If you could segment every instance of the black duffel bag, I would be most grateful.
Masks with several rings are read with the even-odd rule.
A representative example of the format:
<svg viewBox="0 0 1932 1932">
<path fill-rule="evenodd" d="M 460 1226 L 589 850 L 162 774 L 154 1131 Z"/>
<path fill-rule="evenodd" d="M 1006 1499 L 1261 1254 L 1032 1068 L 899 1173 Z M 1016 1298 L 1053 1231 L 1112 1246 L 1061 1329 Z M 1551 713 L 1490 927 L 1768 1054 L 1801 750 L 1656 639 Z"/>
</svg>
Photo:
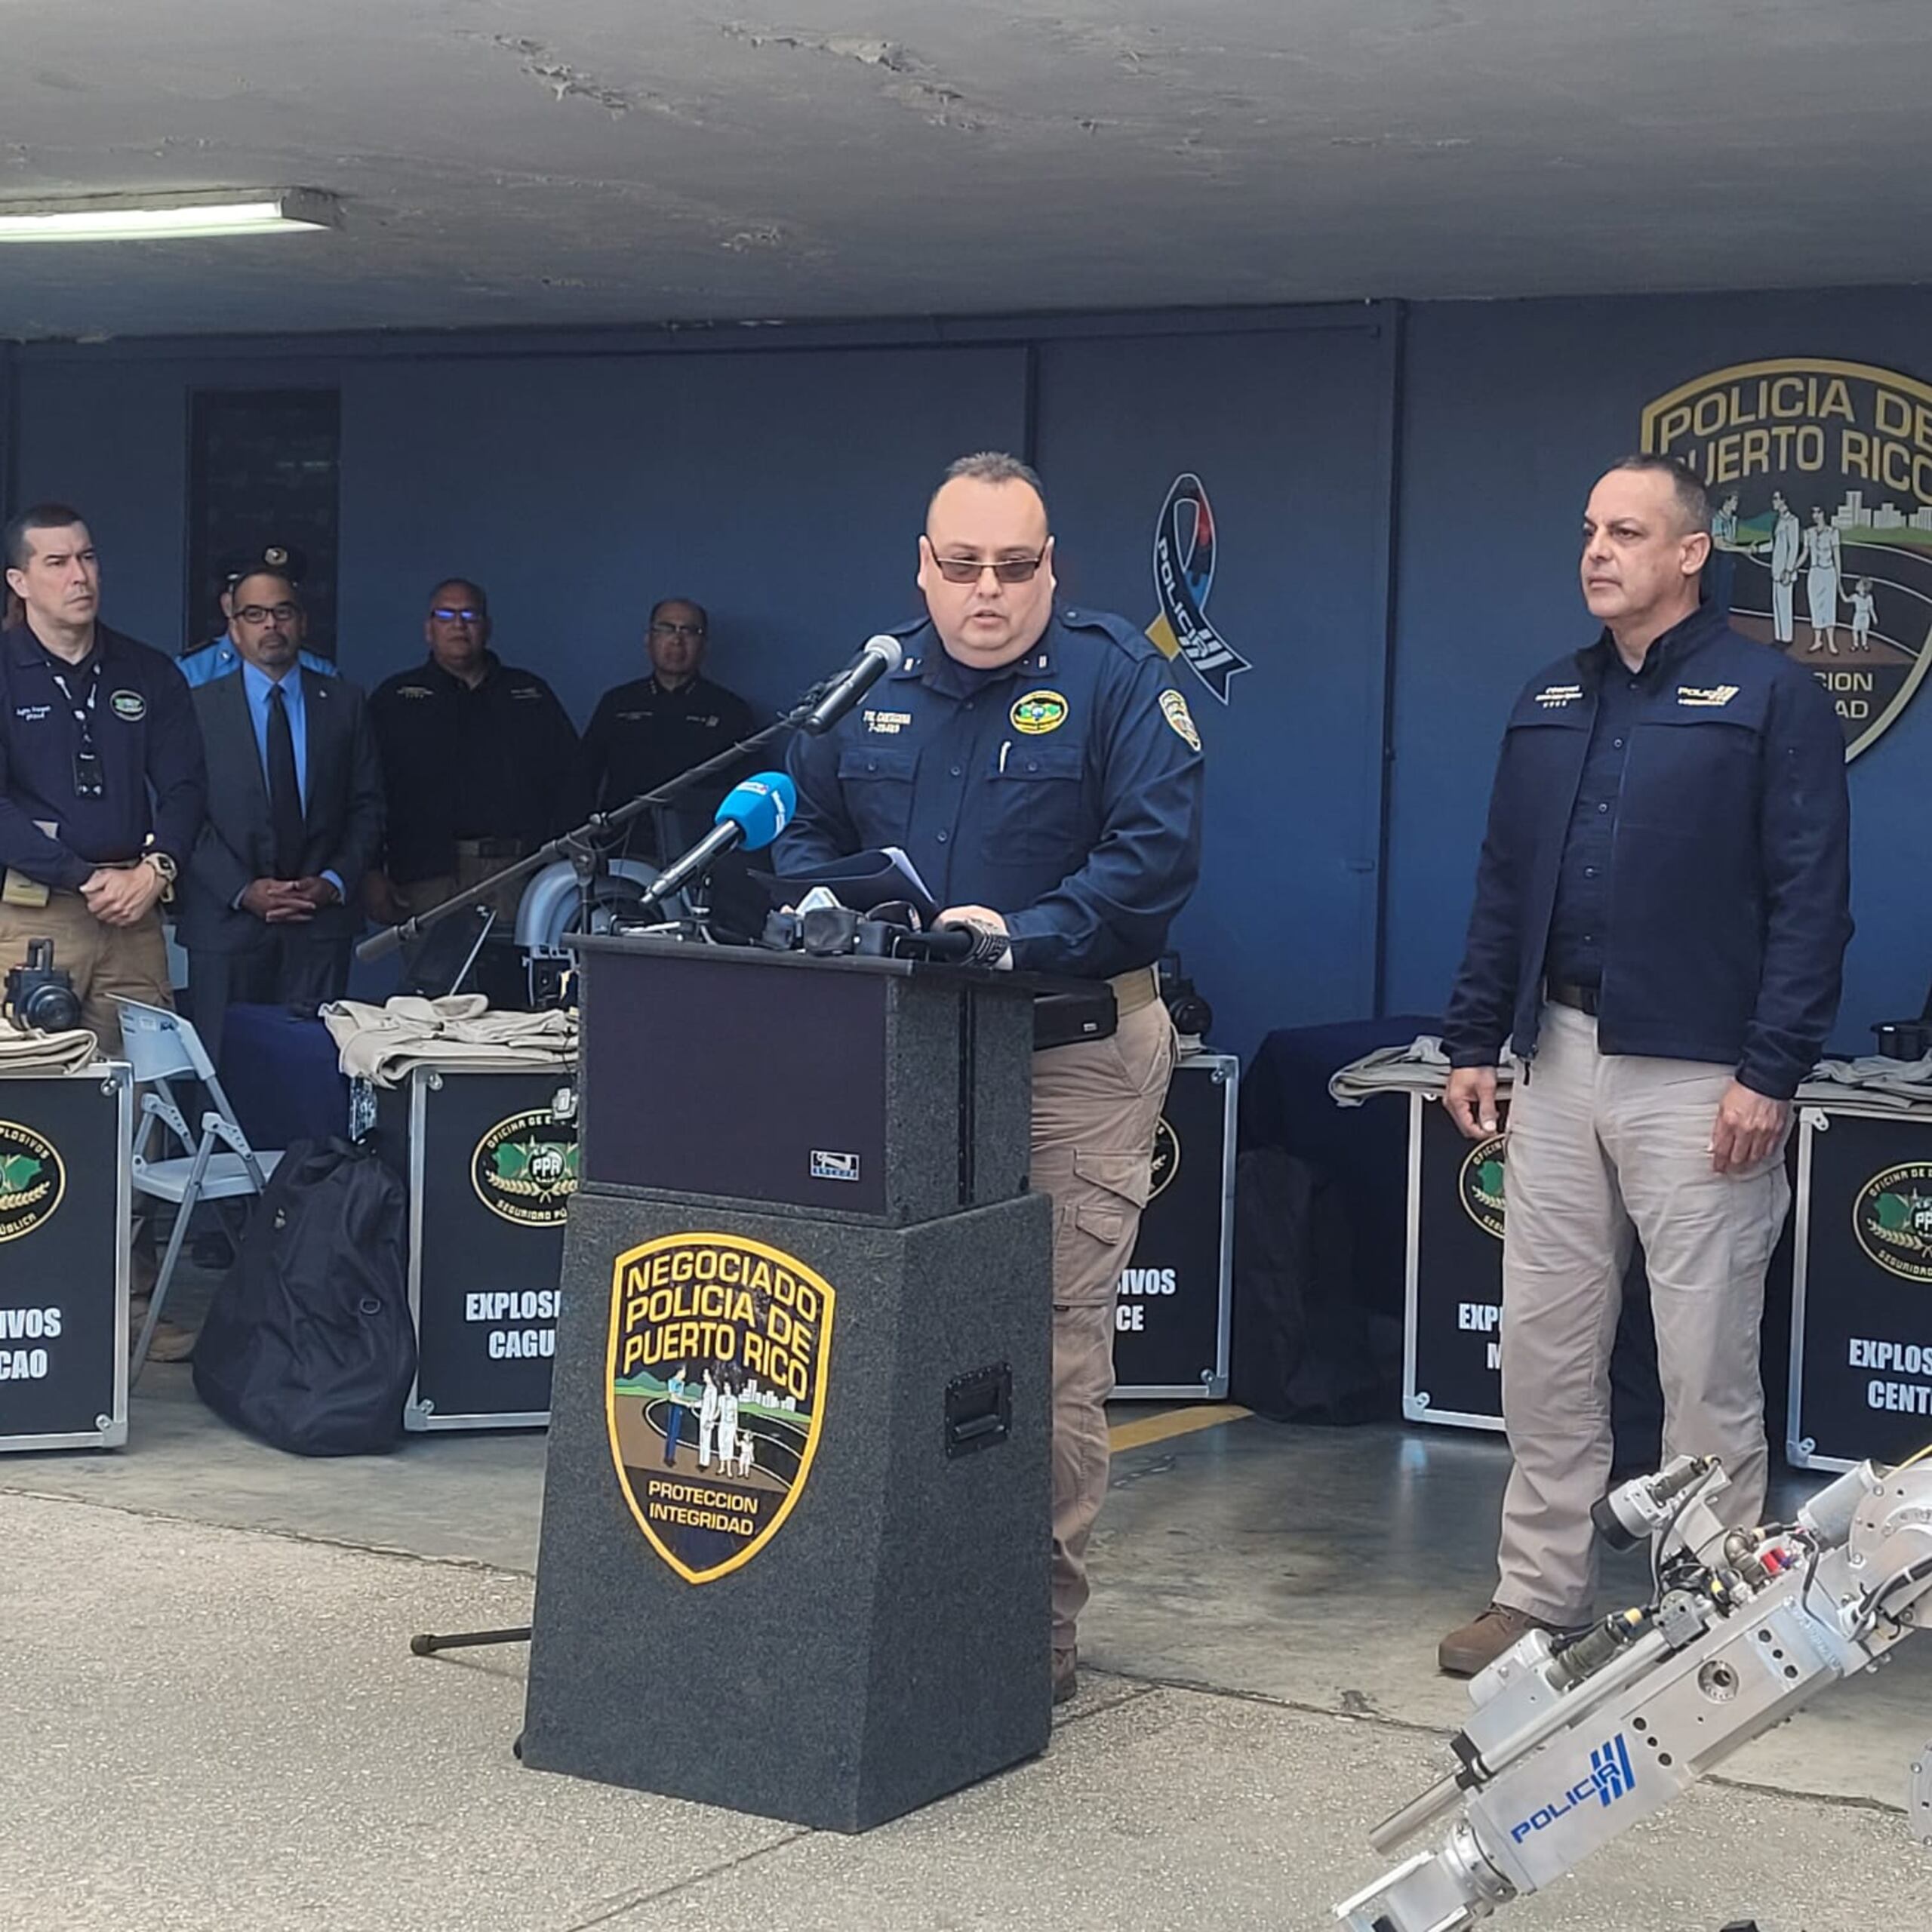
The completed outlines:
<svg viewBox="0 0 1932 1932">
<path fill-rule="evenodd" d="M 1272 1145 L 1244 1152 L 1237 1158 L 1229 1395 L 1232 1401 L 1275 1420 L 1350 1426 L 1399 1414 L 1401 1324 L 1377 1315 L 1357 1295 L 1348 1204 L 1340 1185 L 1324 1171 Z"/>
<path fill-rule="evenodd" d="M 417 1347 L 406 1290 L 406 1196 L 401 1180 L 369 1150 L 334 1139 L 294 1143 L 283 1155 L 251 1218 L 236 1260 L 216 1294 L 193 1354 L 193 1380 L 198 1395 L 222 1418 L 281 1449 L 312 1457 L 376 1453 L 392 1450 L 401 1438 L 402 1407 L 416 1374 Z"/>
</svg>

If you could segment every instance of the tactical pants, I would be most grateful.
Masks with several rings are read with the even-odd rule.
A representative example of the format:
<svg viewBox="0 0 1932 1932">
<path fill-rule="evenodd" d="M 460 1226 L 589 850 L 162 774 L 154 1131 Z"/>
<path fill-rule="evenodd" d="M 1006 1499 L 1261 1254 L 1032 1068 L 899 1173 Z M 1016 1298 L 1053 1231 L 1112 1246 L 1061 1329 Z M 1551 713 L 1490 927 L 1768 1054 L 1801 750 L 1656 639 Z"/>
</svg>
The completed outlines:
<svg viewBox="0 0 1932 1932">
<path fill-rule="evenodd" d="M 1595 1020 L 1553 1003 L 1544 1008 L 1540 1044 L 1530 1078 L 1515 1087 L 1508 1121 L 1501 1355 L 1503 1413 L 1515 1463 L 1504 1499 L 1497 1601 L 1555 1624 L 1574 1625 L 1591 1616 L 1597 1580 L 1597 1546 L 1589 1512 L 1607 1487 L 1613 1452 L 1608 1367 L 1633 1232 L 1642 1241 L 1649 1277 L 1665 1408 L 1663 1454 L 1717 1455 L 1732 1484 L 1713 1506 L 1727 1524 L 1755 1524 L 1762 1513 L 1767 1464 L 1758 1352 L 1765 1271 L 1790 1201 L 1782 1148 L 1741 1174 L 1713 1172 L 1709 1144 L 1721 1098 L 1734 1075 L 1724 1066 L 1598 1053 Z"/>
<path fill-rule="evenodd" d="M 1175 1032 L 1149 971 L 1115 982 L 1120 1017 L 1115 1034 L 1104 1040 L 1064 1045 L 1035 1055 L 1033 1063 L 1031 1185 L 1054 1201 L 1054 1272 L 1052 1437 L 1052 1643 L 1057 1651 L 1073 1649 L 1077 1619 L 1089 1595 L 1085 1558 L 1091 1531 L 1108 1486 L 1109 1447 L 1105 1404 L 1114 1383 L 1112 1353 L 1118 1278 L 1131 1257 L 1150 1186 L 1153 1140 L 1177 1051 Z"/>
<path fill-rule="evenodd" d="M 174 1007 L 165 943 L 158 910 L 152 907 L 138 923 L 129 927 L 108 926 L 96 918 L 78 891 L 56 888 L 45 907 L 29 908 L 0 903 L 0 983 L 8 970 L 25 961 L 28 940 L 43 937 L 53 941 L 54 964 L 69 974 L 82 1007 L 81 1025 L 96 1033 L 103 1057 L 118 1057 L 122 1045 L 119 1010 L 111 997 L 116 995 L 170 1010 Z"/>
</svg>

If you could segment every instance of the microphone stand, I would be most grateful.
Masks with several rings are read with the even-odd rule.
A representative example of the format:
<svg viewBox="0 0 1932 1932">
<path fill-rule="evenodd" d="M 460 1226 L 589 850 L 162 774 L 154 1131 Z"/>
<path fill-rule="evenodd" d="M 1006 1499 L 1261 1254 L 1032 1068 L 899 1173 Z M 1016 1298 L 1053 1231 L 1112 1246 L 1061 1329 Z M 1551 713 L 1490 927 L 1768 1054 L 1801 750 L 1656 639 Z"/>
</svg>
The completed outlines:
<svg viewBox="0 0 1932 1932">
<path fill-rule="evenodd" d="M 589 820 L 552 838 L 529 854 L 431 908 L 372 934 L 355 947 L 357 958 L 367 962 L 386 957 L 438 924 L 481 901 L 506 884 L 532 874 L 560 859 L 568 860 L 578 875 L 583 909 L 580 917 L 586 928 L 593 881 L 611 838 L 646 811 L 672 801 L 682 793 L 802 724 L 834 679 L 816 685 L 790 710 L 750 736 L 610 812 L 595 814 Z"/>
<path fill-rule="evenodd" d="M 366 961 L 383 958 L 440 921 L 478 902 L 502 884 L 534 872 L 560 858 L 569 858 L 580 880 L 586 930 L 592 880 L 609 837 L 647 810 L 672 801 L 681 793 L 803 724 L 836 678 L 814 686 L 791 710 L 737 743 L 608 814 L 601 814 L 548 841 L 537 851 L 433 908 L 374 934 L 357 946 L 357 956 Z M 409 1640 L 411 1654 L 427 1657 L 443 1650 L 528 1641 L 532 1631 L 527 1626 L 501 1629 L 447 1634 L 418 1633 Z M 512 1752 L 521 1757 L 521 1734 L 512 1744 Z"/>
</svg>

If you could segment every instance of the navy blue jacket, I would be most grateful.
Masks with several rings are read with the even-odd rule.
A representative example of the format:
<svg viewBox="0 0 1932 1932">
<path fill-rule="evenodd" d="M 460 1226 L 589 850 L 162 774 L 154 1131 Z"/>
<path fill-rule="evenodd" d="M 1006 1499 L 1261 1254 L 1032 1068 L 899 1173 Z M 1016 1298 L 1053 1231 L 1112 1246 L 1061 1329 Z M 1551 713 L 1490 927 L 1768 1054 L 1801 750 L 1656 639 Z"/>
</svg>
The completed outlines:
<svg viewBox="0 0 1932 1932">
<path fill-rule="evenodd" d="M 1017 968 L 1098 979 L 1154 962 L 1198 876 L 1204 770 L 1199 736 L 1163 658 L 1143 634 L 1118 617 L 1072 610 L 1060 612 L 1026 656 L 989 674 L 950 659 L 929 623 L 905 626 L 906 660 L 826 735 L 795 738 L 788 757 L 798 808 L 777 847 L 780 869 L 792 875 L 861 851 L 894 845 L 905 851 L 941 906 L 982 904 L 1005 918 Z"/>
<path fill-rule="evenodd" d="M 1602 1051 L 1734 1065 L 1741 1082 L 1769 1097 L 1788 1100 L 1815 1063 L 1835 1018 L 1849 937 L 1849 820 L 1843 734 L 1829 697 L 1804 666 L 1731 630 L 1708 604 L 1651 647 L 1617 808 L 1597 1029 Z M 1465 953 L 1444 1023 L 1444 1043 L 1453 1066 L 1494 1066 L 1508 1035 L 1521 1059 L 1534 1054 L 1543 1003 L 1546 952 L 1561 860 L 1604 677 L 1627 674 L 1607 635 L 1531 679 L 1512 712 L 1499 759 Z"/>
<path fill-rule="evenodd" d="M 160 652 L 98 623 L 94 654 L 99 669 L 57 662 L 25 625 L 0 633 L 0 864 L 49 886 L 77 889 L 100 865 L 131 860 L 150 844 L 185 868 L 204 814 L 207 791 L 202 744 L 188 688 L 173 663 Z M 71 707 L 54 679 L 58 671 L 77 700 L 94 691 L 89 730 L 101 765 L 101 795 L 76 795 L 75 761 L 82 740 Z"/>
</svg>

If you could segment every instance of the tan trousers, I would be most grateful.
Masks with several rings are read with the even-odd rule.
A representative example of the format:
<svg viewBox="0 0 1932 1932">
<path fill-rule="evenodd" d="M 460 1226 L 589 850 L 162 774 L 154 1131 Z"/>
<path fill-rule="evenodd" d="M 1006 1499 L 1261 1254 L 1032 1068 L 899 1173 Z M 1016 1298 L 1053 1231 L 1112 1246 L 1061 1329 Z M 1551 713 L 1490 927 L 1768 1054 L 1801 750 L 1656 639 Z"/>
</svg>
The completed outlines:
<svg viewBox="0 0 1932 1932">
<path fill-rule="evenodd" d="M 94 918 L 78 891 L 54 888 L 45 908 L 26 908 L 0 903 L 0 983 L 10 968 L 25 962 L 28 940 L 44 937 L 53 941 L 54 964 L 69 974 L 82 1006 L 82 1025 L 96 1033 L 104 1057 L 118 1057 L 122 1050 L 119 1011 L 111 996 L 119 995 L 171 1010 L 174 1008 L 165 939 L 158 909 L 152 909 L 138 924 L 128 928 L 109 927 Z"/>
<path fill-rule="evenodd" d="M 1108 1483 L 1109 1448 L 1105 1404 L 1113 1387 L 1113 1343 L 1118 1279 L 1131 1257 L 1150 1186 L 1153 1140 L 1178 1048 L 1167 1009 L 1157 1001 L 1121 1014 L 1116 1033 L 1106 1040 L 1065 1045 L 1034 1057 L 1030 1184 L 1054 1201 L 1054 1297 L 1052 1426 L 1052 1642 L 1057 1651 L 1073 1649 L 1077 1619 L 1089 1595 L 1084 1557 Z"/>
<path fill-rule="evenodd" d="M 1531 1076 L 1515 1088 L 1508 1122 L 1501 1354 L 1503 1413 L 1515 1463 L 1504 1499 L 1497 1601 L 1557 1624 L 1578 1624 L 1592 1615 L 1598 1552 L 1589 1512 L 1607 1489 L 1613 1454 L 1608 1370 L 1633 1232 L 1642 1241 L 1650 1282 L 1664 1404 L 1663 1453 L 1717 1455 L 1732 1482 L 1715 1507 L 1727 1523 L 1755 1524 L 1763 1509 L 1767 1464 L 1758 1353 L 1765 1270 L 1790 1201 L 1782 1149 L 1740 1175 L 1714 1173 L 1708 1143 L 1732 1069 L 1709 1064 L 1599 1054 L 1595 1020 L 1564 1006 L 1546 1005 Z"/>
</svg>

